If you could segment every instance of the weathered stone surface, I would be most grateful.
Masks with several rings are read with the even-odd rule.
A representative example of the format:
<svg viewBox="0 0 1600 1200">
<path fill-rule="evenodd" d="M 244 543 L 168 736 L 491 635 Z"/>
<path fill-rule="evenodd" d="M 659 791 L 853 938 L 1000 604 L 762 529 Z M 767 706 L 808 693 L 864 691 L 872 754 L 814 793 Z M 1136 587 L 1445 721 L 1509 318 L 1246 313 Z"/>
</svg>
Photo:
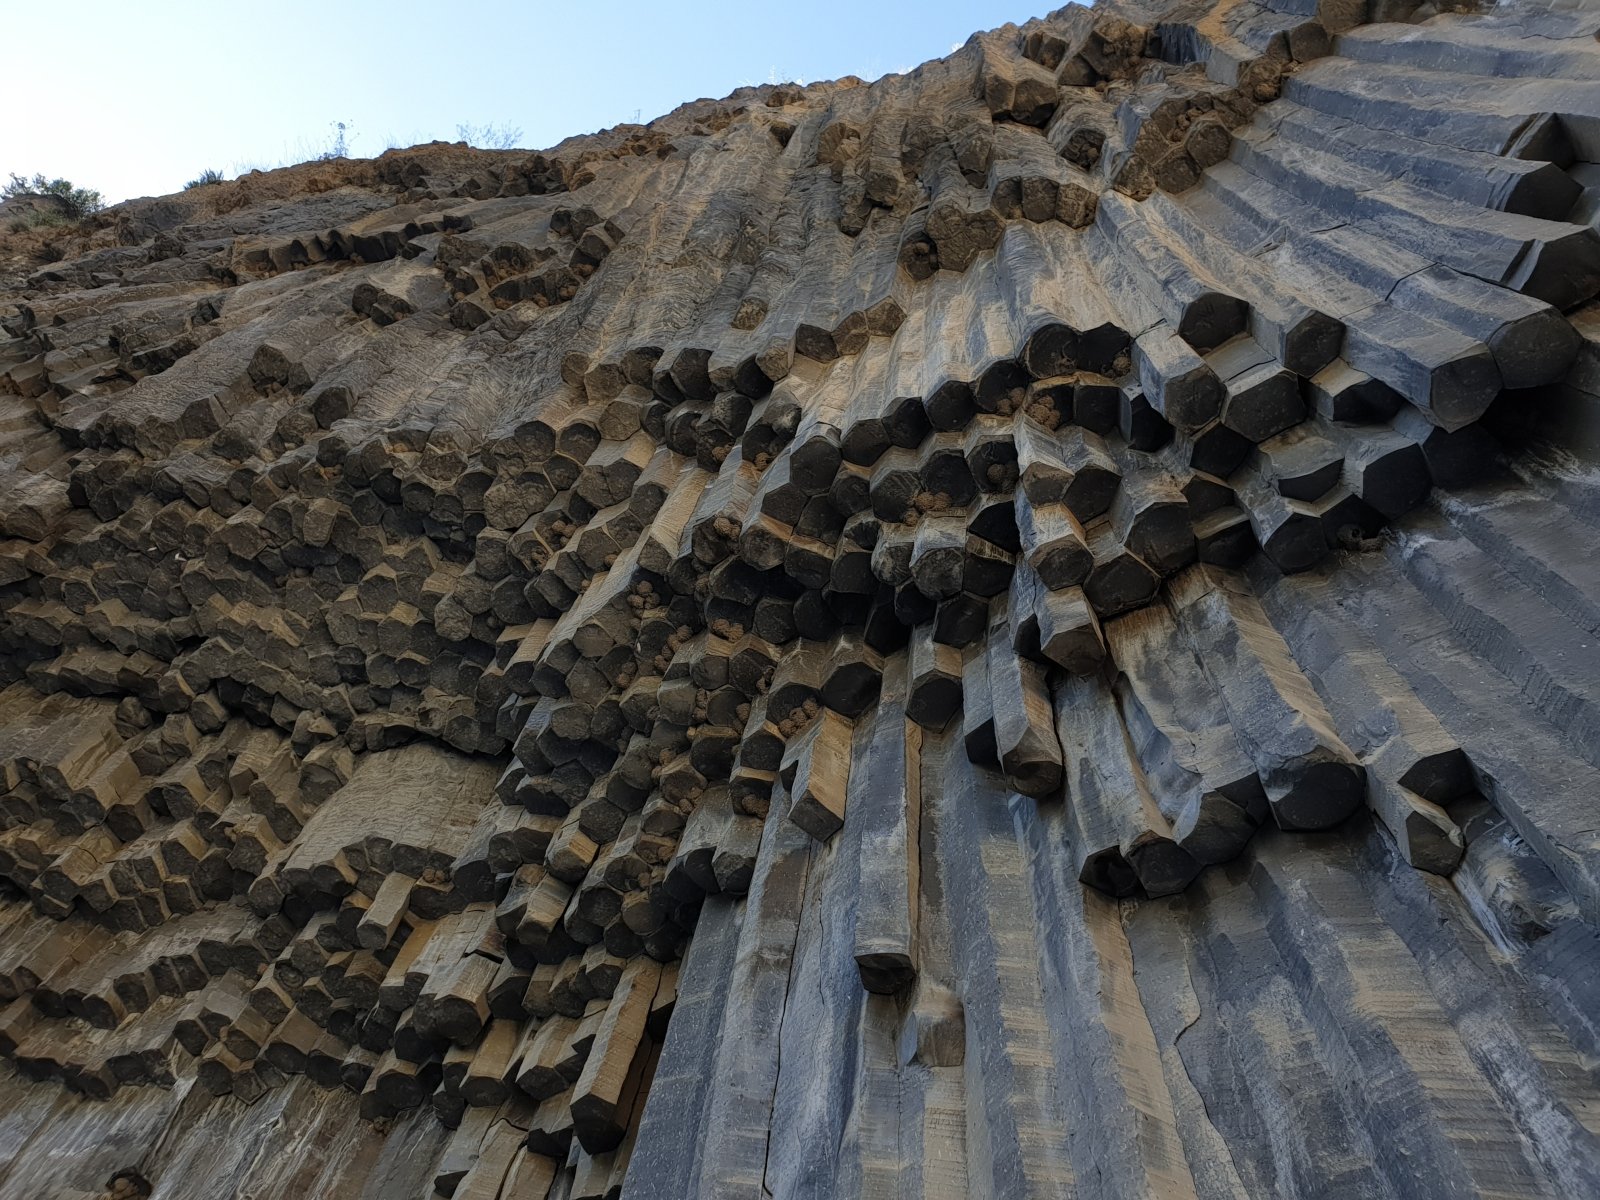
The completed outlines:
<svg viewBox="0 0 1600 1200">
<path fill-rule="evenodd" d="M 857 1196 L 1585 1196 L 1598 1192 L 1600 656 L 1600 426 L 1600 16 L 1588 7 L 1513 0 L 1477 14 L 1339 0 L 1188 4 L 1106 0 L 988 33 L 907 75 L 751 88 L 533 154 L 437 145 L 298 167 L 121 206 L 79 227 L 0 234 L 0 1194 L 24 1196 Z"/>
</svg>

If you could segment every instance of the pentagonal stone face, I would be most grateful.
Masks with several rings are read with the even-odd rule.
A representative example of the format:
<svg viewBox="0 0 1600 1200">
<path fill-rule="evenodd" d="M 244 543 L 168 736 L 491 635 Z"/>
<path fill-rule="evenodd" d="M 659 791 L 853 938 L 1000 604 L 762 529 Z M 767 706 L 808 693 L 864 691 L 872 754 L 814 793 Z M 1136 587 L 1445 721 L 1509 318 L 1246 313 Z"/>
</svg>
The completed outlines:
<svg viewBox="0 0 1600 1200">
<path fill-rule="evenodd" d="M 1255 554 L 1258 545 L 1248 515 L 1241 510 L 1230 506 L 1217 508 L 1198 520 L 1194 526 L 1197 560 L 1214 566 L 1234 567 L 1241 566 Z"/>
<path fill-rule="evenodd" d="M 1195 471 L 1181 485 L 1181 492 L 1192 513 L 1198 517 L 1230 504 L 1235 498 L 1233 489 L 1221 479 L 1203 472 Z"/>
<path fill-rule="evenodd" d="M 1006 360 L 993 364 L 979 378 L 973 390 L 974 402 L 980 411 L 1007 416 L 1021 410 L 1030 380 L 1030 374 L 1020 362 Z"/>
<path fill-rule="evenodd" d="M 912 637 L 909 660 L 910 690 L 906 711 L 909 719 L 929 729 L 943 729 L 961 706 L 961 658 L 957 648 L 933 641 L 933 626 L 922 626 Z"/>
<path fill-rule="evenodd" d="M 1174 482 L 1165 477 L 1154 462 L 1139 460 L 1130 454 L 1127 459 L 1127 473 L 1110 511 L 1110 526 L 1121 542 L 1160 573 L 1169 573 L 1194 558 L 1194 543 L 1189 506 Z"/>
<path fill-rule="evenodd" d="M 1157 326 L 1140 337 L 1134 346 L 1133 363 L 1139 390 L 1163 419 L 1184 432 L 1193 432 L 1217 416 L 1223 399 L 1223 391 L 1216 371 L 1192 347 L 1166 326 Z M 1132 393 L 1126 387 L 1122 421 L 1127 421 L 1127 400 Z"/>
<path fill-rule="evenodd" d="M 787 576 L 803 587 L 824 588 L 831 582 L 834 558 L 832 546 L 825 541 L 797 535 L 790 539 L 783 563 L 783 570 Z"/>
<path fill-rule="evenodd" d="M 1051 322 L 1043 325 L 1029 337 L 1024 354 L 1024 362 L 1030 374 L 1037 380 L 1045 380 L 1065 374 L 1081 364 L 1082 339 L 1080 334 L 1067 325 Z"/>
<path fill-rule="evenodd" d="M 1103 515 L 1109 510 L 1121 482 L 1120 472 L 1100 462 L 1087 461 L 1074 472 L 1072 481 L 1064 490 L 1063 501 L 1080 521 L 1091 521 Z"/>
<path fill-rule="evenodd" d="M 1306 410 L 1298 379 L 1291 373 L 1273 364 L 1263 364 L 1227 381 L 1222 416 L 1223 425 L 1251 442 L 1261 442 L 1294 426 L 1305 418 Z"/>
<path fill-rule="evenodd" d="M 1072 475 L 1061 498 L 1082 523 L 1092 521 L 1108 511 L 1121 481 L 1121 469 L 1108 450 L 1106 443 L 1093 433 L 1074 428 L 1063 431 L 1058 440 L 1062 467 Z"/>
<path fill-rule="evenodd" d="M 977 492 L 977 486 L 960 444 L 936 444 L 925 454 L 920 473 L 922 491 L 930 494 L 941 506 L 960 507 L 970 504 Z"/>
<path fill-rule="evenodd" d="M 835 539 L 844 525 L 844 515 L 830 503 L 827 496 L 812 496 L 801 511 L 799 520 L 795 522 L 795 532 L 804 537 L 817 537 L 831 541 Z"/>
<path fill-rule="evenodd" d="M 915 513 L 915 499 L 923 488 L 914 451 L 895 449 L 884 455 L 873 470 L 871 478 L 871 498 L 873 514 L 885 521 L 902 521 L 908 512 Z"/>
<path fill-rule="evenodd" d="M 759 497 L 760 511 L 785 525 L 796 525 L 810 496 L 809 492 L 799 487 L 791 475 L 792 459 L 784 457 L 772 466 L 763 477 Z"/>
<path fill-rule="evenodd" d="M 891 446 L 912 447 L 920 444 L 929 431 L 927 416 L 920 397 L 916 396 L 900 396 L 889 400 L 883 416 L 884 427 Z"/>
<path fill-rule="evenodd" d="M 1306 425 L 1301 425 L 1262 443 L 1258 448 L 1261 474 L 1286 498 L 1307 501 L 1318 499 L 1339 481 L 1344 465 L 1343 453 L 1337 444 L 1317 434 Z"/>
<path fill-rule="evenodd" d="M 830 486 L 828 497 L 830 504 L 841 516 L 846 518 L 867 511 L 871 506 L 871 477 L 865 468 L 849 463 L 843 465 Z"/>
<path fill-rule="evenodd" d="M 965 538 L 964 559 L 961 580 L 962 590 L 975 596 L 984 597 L 998 596 L 1009 587 L 1015 568 L 1015 556 L 982 539 L 969 535 Z"/>
<path fill-rule="evenodd" d="M 1073 422 L 1083 428 L 1104 435 L 1116 429 L 1120 404 L 1120 390 L 1108 382 L 1091 379 L 1077 382 L 1073 395 Z"/>
<path fill-rule="evenodd" d="M 1134 16 L 1075 9 L 974 38 L 939 63 L 874 84 L 774 85 L 529 154 L 434 146 L 201 187 L 43 234 L 0 226 L 0 876 L 0 1047 L 21 1073 L 115 1100 L 118 1136 L 92 1106 L 1 1096 L 30 1110 L 6 1185 L 24 1194 L 332 1194 L 581 1195 L 860 1191 L 873 1129 L 951 1109 L 950 1071 L 862 1072 L 861 1063 L 980 1068 L 958 1138 L 906 1139 L 905 1178 L 957 1178 L 972 1195 L 1057 1194 L 1086 1177 L 1077 1144 L 1115 1146 L 1118 1189 L 1200 1192 L 1187 1166 L 1223 1152 L 1243 1194 L 1317 1190 L 1329 1146 L 1355 1192 L 1588 1196 L 1598 1189 L 1564 1115 L 1597 1105 L 1583 1073 L 1496 1089 L 1481 1061 L 1574 1062 L 1585 1051 L 1529 1004 L 1592 993 L 1581 953 L 1600 905 L 1589 747 L 1600 734 L 1593 531 L 1580 463 L 1553 477 L 1529 459 L 1497 479 L 1494 428 L 1586 452 L 1556 417 L 1593 408 L 1592 305 L 1600 279 L 1581 111 L 1600 15 L 1506 0 L 1492 12 L 1360 28 L 1361 3 L 1173 6 L 1158 0 Z M 1240 1062 L 1274 1138 L 1249 1137 L 1232 1078 L 1200 1070 L 1171 1096 L 1141 1050 L 1187 1027 L 1187 1061 Z M 1486 938 L 1504 953 L 1474 994 L 1498 1042 L 1463 1034 L 1449 965 L 1479 961 Z M 1353 1077 L 1394 1080 L 1404 1119 L 1344 1086 Z M 1070 1072 L 1088 1049 L 1085 1104 L 1029 1082 Z M 1198 1156 L 1183 1111 L 1217 1119 Z M 357 1095 L 331 1107 L 288 1076 Z M 1157 43 L 1213 70 L 1152 62 Z"/>
<path fill-rule="evenodd" d="M 1328 545 L 1347 549 L 1364 547 L 1364 540 L 1376 537 L 1384 528 L 1385 518 L 1370 505 L 1341 485 L 1309 508 L 1319 517 Z"/>
<path fill-rule="evenodd" d="M 1123 438 L 1131 447 L 1146 451 L 1158 450 L 1173 439 L 1173 426 L 1141 391 L 1124 389 L 1119 414 L 1119 427 Z"/>
<path fill-rule="evenodd" d="M 1159 577 L 1151 567 L 1129 551 L 1120 551 L 1103 559 L 1097 558 L 1083 585 L 1084 591 L 1097 612 L 1103 616 L 1114 615 L 1148 604 L 1159 588 Z"/>
<path fill-rule="evenodd" d="M 1091 566 L 1092 557 L 1086 545 L 1083 527 L 1064 504 L 1036 506 L 1027 503 L 1024 498 L 1018 505 L 1017 512 L 1022 554 L 1048 587 L 1066 587 L 1080 583 Z"/>
<path fill-rule="evenodd" d="M 911 574 L 919 590 L 926 596 L 933 599 L 947 598 L 963 590 L 966 559 L 965 547 L 967 537 L 964 523 L 960 517 L 944 517 L 935 519 L 927 518 L 920 522 L 911 557 Z"/>
<path fill-rule="evenodd" d="M 1345 476 L 1352 491 L 1385 518 L 1393 519 L 1411 510 L 1426 496 L 1433 482 L 1423 448 L 1396 433 L 1387 437 L 1381 435 L 1354 448 L 1346 467 Z"/>
<path fill-rule="evenodd" d="M 1058 586 L 1071 586 L 1082 582 L 1092 563 L 1091 555 L 1074 537 L 1066 536 L 1041 545 L 1029 559 L 1030 564 L 1045 578 L 1052 581 Z"/>
<path fill-rule="evenodd" d="M 1019 466 L 1017 445 L 1013 435 L 1011 423 L 997 418 L 979 418 L 965 439 L 965 451 L 968 471 L 978 490 L 988 494 L 1009 496 L 1017 483 Z"/>
<path fill-rule="evenodd" d="M 1030 504 L 1041 505 L 1061 502 L 1073 477 L 1071 470 L 1064 461 L 1066 448 L 1056 433 L 1029 417 L 1023 417 L 1017 422 L 1015 432 L 1015 461 L 1020 473 L 1019 483 Z"/>
<path fill-rule="evenodd" d="M 1194 468 L 1222 478 L 1228 478 L 1248 458 L 1252 450 L 1252 442 L 1219 419 L 1196 433 L 1192 439 L 1191 463 Z"/>
<path fill-rule="evenodd" d="M 970 385 L 960 380 L 947 380 L 937 386 L 926 396 L 926 413 L 928 421 L 934 430 L 953 431 L 965 428 L 976 410 Z"/>
<path fill-rule="evenodd" d="M 958 647 L 969 647 L 982 638 L 988 621 L 988 602 L 983 598 L 963 593 L 939 604 L 932 626 L 934 639 L 942 644 Z"/>
<path fill-rule="evenodd" d="M 1314 512 L 1305 511 L 1295 502 L 1290 502 L 1282 508 L 1267 514 L 1253 523 L 1256 539 L 1261 549 L 1282 572 L 1291 573 L 1308 569 L 1326 557 L 1332 544 L 1324 521 Z"/>
</svg>

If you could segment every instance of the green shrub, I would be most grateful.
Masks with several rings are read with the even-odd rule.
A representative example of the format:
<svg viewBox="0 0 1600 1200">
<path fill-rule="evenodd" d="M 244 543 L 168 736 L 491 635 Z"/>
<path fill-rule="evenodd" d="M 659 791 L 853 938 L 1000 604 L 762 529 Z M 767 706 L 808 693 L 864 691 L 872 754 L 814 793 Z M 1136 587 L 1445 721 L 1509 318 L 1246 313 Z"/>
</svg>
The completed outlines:
<svg viewBox="0 0 1600 1200">
<path fill-rule="evenodd" d="M 40 210 L 12 220 L 9 226 L 10 232 L 21 233 L 33 229 L 62 227 L 76 224 L 76 219 L 63 212 L 50 210 Z"/>
<path fill-rule="evenodd" d="M 185 190 L 193 189 L 199 187 L 222 183 L 226 181 L 225 177 L 220 171 L 213 169 L 207 169 L 199 176 L 184 185 Z"/>
<path fill-rule="evenodd" d="M 47 180 L 43 174 L 37 174 L 30 179 L 12 173 L 8 183 L 0 187 L 0 199 L 9 199 L 16 196 L 34 194 L 52 195 L 64 200 L 73 220 L 80 220 L 104 208 L 103 198 L 98 191 L 76 187 L 66 179 Z M 68 223 L 58 220 L 54 222 L 34 220 L 33 225 Z"/>
</svg>

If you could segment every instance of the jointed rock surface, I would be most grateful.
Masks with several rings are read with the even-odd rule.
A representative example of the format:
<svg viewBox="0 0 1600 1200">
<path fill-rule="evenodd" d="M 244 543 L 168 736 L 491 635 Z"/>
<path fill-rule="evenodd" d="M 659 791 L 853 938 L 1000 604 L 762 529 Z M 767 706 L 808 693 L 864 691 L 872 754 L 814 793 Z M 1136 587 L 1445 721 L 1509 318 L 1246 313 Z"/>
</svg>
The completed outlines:
<svg viewBox="0 0 1600 1200">
<path fill-rule="evenodd" d="M 1113 0 L 993 31 L 904 76 L 748 89 L 532 154 L 430 144 L 363 162 L 320 162 L 115 207 L 77 231 L 0 235 L 0 1187 L 0 1196 L 609 1197 L 1577 1197 L 1600 1183 L 1600 41 L 1600 10 L 1582 0 L 1521 0 L 1442 16 L 1404 0 Z"/>
</svg>

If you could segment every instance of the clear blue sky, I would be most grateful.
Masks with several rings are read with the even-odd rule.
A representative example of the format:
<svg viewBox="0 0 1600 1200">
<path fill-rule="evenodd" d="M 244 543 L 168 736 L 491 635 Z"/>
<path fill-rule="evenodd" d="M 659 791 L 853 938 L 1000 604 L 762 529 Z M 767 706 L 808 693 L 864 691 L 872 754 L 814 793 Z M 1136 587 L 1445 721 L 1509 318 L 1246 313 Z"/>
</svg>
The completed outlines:
<svg viewBox="0 0 1600 1200">
<path fill-rule="evenodd" d="M 1065 0 L 852 0 L 621 3 L 379 0 L 262 3 L 255 0 L 76 0 L 69 4 L 0 0 L 0 38 L 6 45 L 6 118 L 0 125 L 0 174 L 41 172 L 100 189 L 110 201 L 170 192 L 209 167 L 233 174 L 312 158 L 329 146 L 338 120 L 351 125 L 350 152 L 362 157 L 436 138 L 455 141 L 458 124 L 520 127 L 520 146 L 544 149 L 565 137 L 636 119 L 647 121 L 689 99 L 722 96 L 745 84 L 792 80 L 809 82 L 852 74 L 871 79 L 948 53 L 971 33 L 1044 13 Z"/>
</svg>

